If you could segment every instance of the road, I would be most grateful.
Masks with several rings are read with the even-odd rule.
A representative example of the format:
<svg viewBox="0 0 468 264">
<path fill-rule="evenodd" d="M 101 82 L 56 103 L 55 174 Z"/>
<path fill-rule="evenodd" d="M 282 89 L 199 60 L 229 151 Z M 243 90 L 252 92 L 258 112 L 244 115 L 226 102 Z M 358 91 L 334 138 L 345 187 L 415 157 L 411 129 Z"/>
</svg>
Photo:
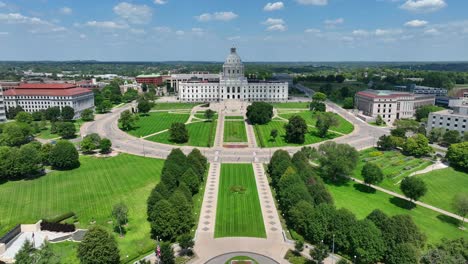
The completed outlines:
<svg viewBox="0 0 468 264">
<path fill-rule="evenodd" d="M 96 120 L 92 122 L 86 123 L 82 126 L 80 131 L 82 136 L 92 133 L 97 133 L 104 137 L 109 138 L 113 144 L 113 149 L 122 152 L 142 156 L 165 159 L 173 148 L 181 148 L 185 153 L 189 153 L 194 147 L 186 146 L 181 147 L 153 142 L 138 138 L 128 134 L 118 128 L 118 120 L 121 112 L 131 108 L 130 104 L 119 108 L 113 109 L 111 113 L 96 116 Z M 291 155 L 300 150 L 302 147 L 259 148 L 251 146 L 246 148 L 236 149 L 223 147 L 222 144 L 217 144 L 211 148 L 198 147 L 207 158 L 212 162 L 244 162 L 248 163 L 257 162 L 268 162 L 275 151 L 279 149 L 287 150 Z M 335 104 L 331 102 L 327 102 L 328 111 L 337 112 L 356 127 L 352 133 L 332 140 L 338 143 L 347 143 L 359 150 L 374 146 L 381 135 L 390 133 L 388 128 L 382 128 L 369 125 Z M 223 130 L 224 123 L 220 122 L 217 130 Z M 308 145 L 315 148 L 324 142 Z"/>
</svg>

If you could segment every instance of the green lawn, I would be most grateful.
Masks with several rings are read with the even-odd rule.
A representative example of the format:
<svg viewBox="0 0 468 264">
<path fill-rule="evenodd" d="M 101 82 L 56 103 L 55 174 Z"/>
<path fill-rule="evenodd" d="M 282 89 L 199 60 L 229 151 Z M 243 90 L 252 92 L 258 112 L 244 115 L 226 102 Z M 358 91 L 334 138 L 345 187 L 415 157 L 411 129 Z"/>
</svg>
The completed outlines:
<svg viewBox="0 0 468 264">
<path fill-rule="evenodd" d="M 201 119 L 206 119 L 205 114 L 205 112 L 203 111 L 198 111 L 198 112 L 194 114 L 194 117 Z M 216 111 L 213 116 L 213 119 L 217 119 L 218 118 L 218 114 Z"/>
<path fill-rule="evenodd" d="M 455 170 L 452 168 L 445 168 L 447 169 L 436 170 L 425 174 L 421 174 L 414 177 L 420 177 L 426 183 L 428 190 L 425 196 L 421 197 L 421 201 L 443 209 L 451 212 L 455 212 L 451 204 L 455 195 L 462 193 L 468 194 L 468 174 L 460 171 Z"/>
<path fill-rule="evenodd" d="M 204 147 L 213 146 L 216 132 L 217 121 L 216 120 L 212 122 L 197 122 L 186 125 L 189 135 L 189 142 L 182 144 L 178 144 L 170 141 L 169 139 L 170 135 L 168 131 L 146 138 L 146 139 L 151 141 L 158 142 L 166 144 L 179 145 L 185 145 L 199 147 Z"/>
<path fill-rule="evenodd" d="M 52 134 L 50 131 L 50 126 L 51 128 L 50 121 L 47 121 L 47 125 L 45 130 L 41 130 L 40 133 L 36 134 L 35 136 L 42 139 L 50 139 L 59 138 L 61 137 L 57 134 Z M 82 119 L 78 119 L 73 121 L 74 124 L 77 132 L 77 135 L 79 135 L 81 125 L 84 123 L 85 123 Z M 40 123 L 38 122 L 37 122 L 38 124 Z"/>
<path fill-rule="evenodd" d="M 255 125 L 254 129 L 258 145 L 262 147 L 275 147 L 292 146 L 296 146 L 307 145 L 320 142 L 326 140 L 335 138 L 341 136 L 337 134 L 330 132 L 328 133 L 326 138 L 322 138 L 318 137 L 315 128 L 309 127 L 309 132 L 305 136 L 305 140 L 304 144 L 295 144 L 286 142 L 285 137 L 286 131 L 283 126 L 287 123 L 283 121 L 271 121 L 264 125 Z M 278 129 L 278 136 L 274 141 L 270 136 L 270 134 L 273 129 Z"/>
<path fill-rule="evenodd" d="M 253 168 L 251 164 L 222 164 L 221 169 L 215 227 L 215 238 L 224 237 L 257 237 L 266 238 L 266 231 L 263 223 L 263 219 L 255 178 Z"/>
<path fill-rule="evenodd" d="M 308 109 L 309 107 L 309 103 L 311 102 L 286 102 L 284 103 L 272 103 L 273 107 L 275 108 L 282 109 L 280 108 L 287 109 L 287 108 L 294 109 Z"/>
<path fill-rule="evenodd" d="M 379 166 L 382 170 L 385 176 L 383 182 L 378 185 L 382 187 L 401 194 L 399 187 L 399 183 L 404 177 L 408 176 L 413 172 L 421 170 L 432 164 L 431 161 L 410 156 L 406 156 L 397 151 L 379 151 L 374 148 L 372 148 L 361 151 L 358 163 L 354 173 L 354 177 L 363 180 L 361 173 L 362 169 L 366 162 L 371 162 Z"/>
<path fill-rule="evenodd" d="M 246 131 L 245 122 L 243 121 L 225 121 L 224 124 L 224 142 L 248 142 Z"/>
<path fill-rule="evenodd" d="M 144 136 L 168 129 L 171 127 L 172 123 L 178 122 L 185 123 L 188 119 L 190 115 L 189 113 L 180 113 L 158 112 L 152 112 L 145 116 L 140 116 L 139 120 L 136 125 L 135 129 L 128 131 L 129 134 L 140 137 L 140 136 Z"/>
<path fill-rule="evenodd" d="M 225 116 L 224 119 L 231 120 L 244 120 L 244 117 L 242 116 Z"/>
<path fill-rule="evenodd" d="M 197 103 L 168 103 L 158 102 L 156 101 L 154 106 L 153 106 L 152 110 L 165 110 L 184 109 L 191 109 L 196 106 L 201 104 Z"/>
<path fill-rule="evenodd" d="M 43 218 L 50 218 L 71 211 L 75 212 L 78 217 L 78 228 L 87 228 L 91 226 L 91 221 L 95 220 L 96 224 L 104 226 L 111 232 L 113 224 L 107 224 L 111 217 L 112 206 L 121 201 L 129 207 L 129 222 L 126 235 L 123 239 L 116 235 L 122 257 L 128 255 L 130 260 L 153 249 L 155 245 L 149 237 L 150 227 L 146 219 L 146 200 L 151 190 L 159 181 L 160 174 L 164 160 L 121 154 L 119 156 L 108 158 L 96 158 L 85 156 L 80 157 L 81 164 L 79 168 L 69 171 L 55 171 L 37 179 L 7 182 L 0 185 L 0 213 L 1 219 L 0 236 L 18 224 L 34 223 Z"/>
<path fill-rule="evenodd" d="M 300 116 L 305 120 L 308 125 L 315 126 L 316 124 L 317 118 L 317 114 L 314 113 L 310 111 L 302 111 L 304 112 L 291 113 L 287 113 L 279 114 L 279 116 L 288 119 L 293 116 L 296 115 Z M 339 121 L 339 125 L 334 127 L 330 127 L 330 130 L 332 130 L 340 133 L 347 134 L 351 133 L 354 129 L 354 126 L 344 118 L 337 114 L 335 114 Z"/>
<path fill-rule="evenodd" d="M 340 186 L 332 185 L 327 185 L 332 194 L 337 208 L 346 208 L 354 213 L 360 219 L 364 218 L 375 209 L 379 209 L 389 215 L 404 214 L 411 215 L 414 221 L 418 226 L 428 237 L 428 242 L 433 244 L 439 242 L 443 238 L 451 239 L 461 237 L 468 237 L 468 232 L 460 230 L 455 220 L 420 206 L 418 206 L 410 210 L 404 208 L 407 208 L 408 202 L 378 191 L 374 193 L 365 192 L 360 190 L 366 189 L 363 185 L 352 182 Z"/>
<path fill-rule="evenodd" d="M 55 243 L 51 243 L 51 247 L 54 253 L 59 257 L 61 262 L 59 263 L 75 264 L 79 264 L 80 262 L 77 256 L 77 251 L 79 243 L 77 242 L 71 242 L 67 241 L 65 242 Z"/>
</svg>

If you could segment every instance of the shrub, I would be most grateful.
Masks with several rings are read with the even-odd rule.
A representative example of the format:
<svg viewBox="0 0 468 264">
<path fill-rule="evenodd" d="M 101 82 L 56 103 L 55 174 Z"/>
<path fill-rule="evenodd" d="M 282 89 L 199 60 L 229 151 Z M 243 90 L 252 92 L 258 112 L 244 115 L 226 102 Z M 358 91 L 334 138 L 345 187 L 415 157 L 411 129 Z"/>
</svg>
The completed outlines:
<svg viewBox="0 0 468 264">
<path fill-rule="evenodd" d="M 58 223 L 62 221 L 75 216 L 75 213 L 70 211 L 70 212 L 65 213 L 52 218 L 47 219 L 43 219 L 43 221 L 51 223 Z"/>
<path fill-rule="evenodd" d="M 56 232 L 73 232 L 77 229 L 76 228 L 73 224 L 71 224 L 53 223 L 45 221 L 42 221 L 40 225 L 41 226 L 41 230 L 44 230 Z"/>
</svg>

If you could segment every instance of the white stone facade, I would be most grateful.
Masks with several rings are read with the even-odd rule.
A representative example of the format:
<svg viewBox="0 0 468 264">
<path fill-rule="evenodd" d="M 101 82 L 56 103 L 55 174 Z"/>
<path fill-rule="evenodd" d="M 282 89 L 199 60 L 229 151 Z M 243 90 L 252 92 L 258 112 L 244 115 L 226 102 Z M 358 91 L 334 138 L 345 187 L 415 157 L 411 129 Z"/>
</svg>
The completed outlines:
<svg viewBox="0 0 468 264">
<path fill-rule="evenodd" d="M 5 106 L 3 93 L 3 89 L 0 85 L 0 122 L 5 122 L 6 120 L 6 116 L 5 112 L 6 108 Z"/>
<path fill-rule="evenodd" d="M 181 82 L 179 84 L 179 100 L 182 102 L 214 102 L 226 100 L 256 101 L 279 102 L 284 102 L 288 100 L 288 82 L 283 82 L 249 81 L 244 75 L 244 66 L 240 58 L 237 54 L 235 48 L 232 48 L 230 53 L 226 59 L 223 68 L 223 72 L 218 77 L 220 81 L 198 81 L 200 80 Z"/>
<path fill-rule="evenodd" d="M 458 131 L 462 134 L 466 133 L 467 129 L 468 121 L 468 99 L 461 99 L 459 100 L 450 100 L 449 106 L 453 108 L 453 110 L 444 110 L 436 112 L 430 113 L 428 118 L 427 125 L 428 132 L 434 128 L 441 128 L 447 130 L 454 130 Z"/>
</svg>

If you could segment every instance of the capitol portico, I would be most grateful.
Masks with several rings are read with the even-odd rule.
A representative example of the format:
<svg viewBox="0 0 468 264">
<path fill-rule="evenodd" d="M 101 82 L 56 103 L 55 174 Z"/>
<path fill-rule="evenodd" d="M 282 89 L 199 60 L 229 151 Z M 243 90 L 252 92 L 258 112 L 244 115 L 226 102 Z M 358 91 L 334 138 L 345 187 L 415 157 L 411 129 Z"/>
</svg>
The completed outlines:
<svg viewBox="0 0 468 264">
<path fill-rule="evenodd" d="M 227 57 L 223 66 L 223 71 L 219 76 L 219 80 L 202 80 L 194 78 L 185 82 L 179 83 L 179 100 L 182 102 L 215 102 L 233 99 L 244 101 L 256 101 L 279 102 L 284 102 L 288 100 L 288 82 L 251 80 L 247 79 L 244 74 L 244 65 L 235 48 L 231 48 L 231 52 Z"/>
</svg>

